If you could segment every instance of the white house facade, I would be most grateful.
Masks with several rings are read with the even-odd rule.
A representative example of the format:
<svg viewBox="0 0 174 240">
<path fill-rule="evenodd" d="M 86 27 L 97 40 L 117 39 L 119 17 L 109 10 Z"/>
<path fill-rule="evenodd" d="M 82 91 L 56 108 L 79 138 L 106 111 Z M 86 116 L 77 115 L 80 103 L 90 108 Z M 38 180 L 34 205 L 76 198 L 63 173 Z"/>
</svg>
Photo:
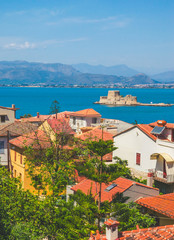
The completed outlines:
<svg viewBox="0 0 174 240">
<path fill-rule="evenodd" d="M 77 132 L 80 133 L 81 131 L 80 129 L 83 127 L 89 127 L 93 124 L 99 124 L 101 119 L 101 115 L 93 109 L 84 109 L 86 110 L 76 111 L 78 112 L 73 112 L 69 114 L 70 118 L 69 123 L 72 129 Z"/>
<path fill-rule="evenodd" d="M 113 157 L 118 157 L 124 160 L 128 160 L 128 165 L 131 169 L 133 174 L 138 177 L 147 178 L 148 173 L 152 174 L 154 180 L 164 184 L 168 184 L 169 192 L 174 191 L 174 183 L 174 136 L 174 124 L 167 124 L 167 122 L 165 126 L 158 125 L 157 123 L 146 125 L 148 124 L 140 124 L 132 127 L 125 131 L 120 133 L 114 137 L 114 144 L 118 149 L 114 150 Z M 155 133 L 155 129 L 160 132 Z M 163 186 L 166 188 L 166 185 Z"/>
</svg>

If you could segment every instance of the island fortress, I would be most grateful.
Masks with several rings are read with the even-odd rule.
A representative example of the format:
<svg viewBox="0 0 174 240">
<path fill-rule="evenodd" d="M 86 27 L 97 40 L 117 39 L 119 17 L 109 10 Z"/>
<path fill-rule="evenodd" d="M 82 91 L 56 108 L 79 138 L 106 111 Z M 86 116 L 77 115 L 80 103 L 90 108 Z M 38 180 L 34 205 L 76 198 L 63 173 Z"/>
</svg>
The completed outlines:
<svg viewBox="0 0 174 240">
<path fill-rule="evenodd" d="M 116 90 L 118 91 L 108 91 L 108 96 L 100 96 L 100 98 L 99 102 L 95 102 L 100 104 L 115 105 L 138 105 L 137 98 L 136 96 L 128 95 L 127 94 L 124 98 L 121 94 L 120 96 L 120 91 Z"/>
<path fill-rule="evenodd" d="M 94 103 L 97 104 L 111 105 L 116 106 L 153 106 L 166 107 L 174 105 L 174 104 L 158 103 L 141 103 L 137 102 L 137 96 L 127 95 L 124 97 L 121 95 L 119 90 L 115 90 L 113 91 L 108 91 L 108 96 L 100 96 L 100 100 Z"/>
</svg>

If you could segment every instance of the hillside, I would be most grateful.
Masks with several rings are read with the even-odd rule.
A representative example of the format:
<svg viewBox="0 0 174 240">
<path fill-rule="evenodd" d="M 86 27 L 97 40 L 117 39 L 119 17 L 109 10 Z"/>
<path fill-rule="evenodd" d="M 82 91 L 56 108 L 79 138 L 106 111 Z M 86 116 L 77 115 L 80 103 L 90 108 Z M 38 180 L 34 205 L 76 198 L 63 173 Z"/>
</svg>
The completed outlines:
<svg viewBox="0 0 174 240">
<path fill-rule="evenodd" d="M 167 83 L 171 83 L 174 82 L 174 71 L 169 71 L 165 72 L 153 75 L 153 79 L 155 79 L 161 82 Z"/>
<path fill-rule="evenodd" d="M 106 75 L 98 74 L 82 73 L 73 68 L 71 65 L 67 65 L 59 63 L 48 64 L 42 63 L 35 63 L 31 62 L 31 63 L 24 61 L 15 61 L 11 62 L 5 61 L 0 61 L 0 84 L 9 84 L 16 85 L 20 84 L 20 85 L 24 84 L 33 85 L 33 84 L 38 85 L 42 84 L 43 85 L 61 85 L 59 84 L 68 85 L 76 85 L 74 84 L 83 85 L 106 84 L 119 84 L 123 85 L 127 84 L 131 85 L 138 84 L 144 84 L 155 83 L 155 81 L 144 75 L 143 79 L 141 75 L 137 75 L 130 78 L 128 77 L 121 77 L 114 75 Z"/>
<path fill-rule="evenodd" d="M 109 67 L 101 65 L 91 65 L 83 63 L 79 64 L 73 64 L 72 66 L 77 70 L 83 73 L 101 74 L 108 75 L 114 75 L 121 76 L 130 77 L 138 73 L 140 73 L 139 72 L 135 70 L 130 68 L 127 66 L 123 64 L 121 65 L 109 66 Z"/>
</svg>

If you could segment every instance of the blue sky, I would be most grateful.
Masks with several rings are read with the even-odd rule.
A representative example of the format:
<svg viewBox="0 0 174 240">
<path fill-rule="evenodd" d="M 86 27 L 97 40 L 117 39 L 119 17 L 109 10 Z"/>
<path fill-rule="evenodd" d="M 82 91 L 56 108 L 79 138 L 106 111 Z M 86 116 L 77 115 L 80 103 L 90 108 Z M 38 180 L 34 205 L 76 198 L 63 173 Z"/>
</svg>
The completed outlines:
<svg viewBox="0 0 174 240">
<path fill-rule="evenodd" d="M 84 63 L 88 63 L 93 65 L 102 64 L 108 66 L 120 64 L 125 64 L 139 70 L 156 73 L 174 68 L 174 0 L 9 0 L 0 2 L 0 61 L 5 60 L 21 60 L 47 62 L 58 62 L 67 64 Z"/>
</svg>

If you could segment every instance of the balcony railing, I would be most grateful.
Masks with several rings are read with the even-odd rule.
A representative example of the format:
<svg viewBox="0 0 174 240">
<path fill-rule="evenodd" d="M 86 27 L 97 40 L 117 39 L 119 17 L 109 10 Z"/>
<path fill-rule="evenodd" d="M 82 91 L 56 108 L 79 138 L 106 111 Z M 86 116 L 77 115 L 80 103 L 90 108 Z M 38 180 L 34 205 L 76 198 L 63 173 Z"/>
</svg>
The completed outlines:
<svg viewBox="0 0 174 240">
<path fill-rule="evenodd" d="M 173 183 L 174 181 L 174 174 L 167 174 L 161 171 L 154 169 L 149 169 L 148 171 L 154 174 L 154 179 L 165 183 Z"/>
</svg>

